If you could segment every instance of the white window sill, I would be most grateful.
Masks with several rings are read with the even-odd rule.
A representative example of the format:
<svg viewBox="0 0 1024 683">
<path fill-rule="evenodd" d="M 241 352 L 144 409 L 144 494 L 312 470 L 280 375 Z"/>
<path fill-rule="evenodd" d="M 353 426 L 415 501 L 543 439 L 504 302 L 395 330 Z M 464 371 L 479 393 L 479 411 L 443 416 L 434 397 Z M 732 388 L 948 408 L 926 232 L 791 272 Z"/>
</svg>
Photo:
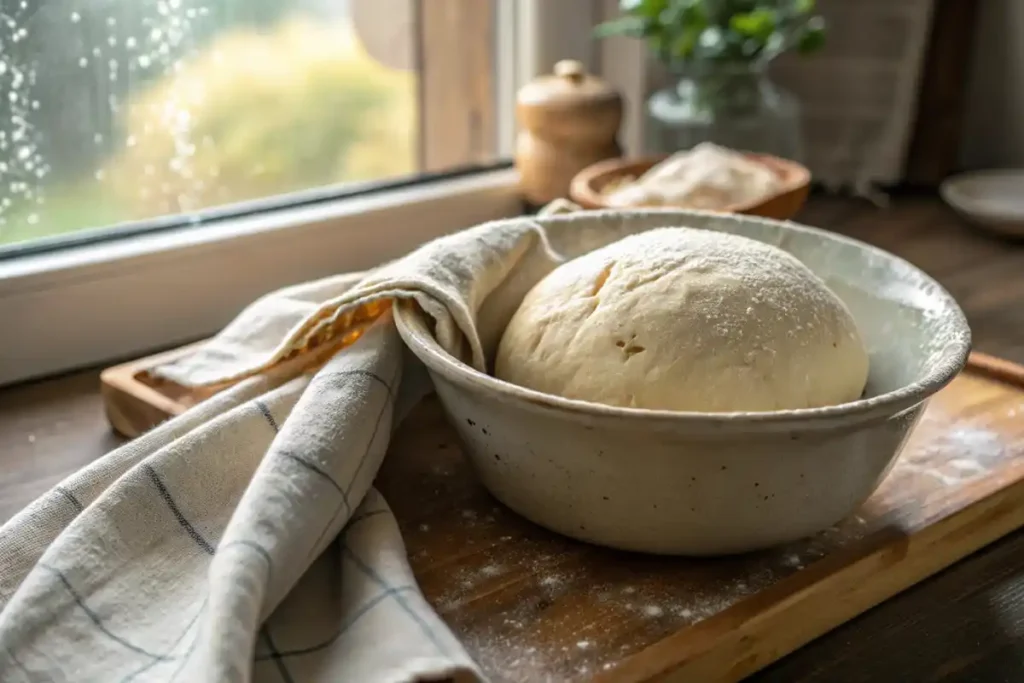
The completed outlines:
<svg viewBox="0 0 1024 683">
<path fill-rule="evenodd" d="M 143 354 L 211 335 L 256 297 L 279 287 L 342 272 L 365 269 L 400 256 L 432 238 L 486 221 L 517 215 L 521 212 L 514 170 L 500 170 L 306 207 L 267 212 L 257 215 L 0 262 L 0 385 Z"/>
</svg>

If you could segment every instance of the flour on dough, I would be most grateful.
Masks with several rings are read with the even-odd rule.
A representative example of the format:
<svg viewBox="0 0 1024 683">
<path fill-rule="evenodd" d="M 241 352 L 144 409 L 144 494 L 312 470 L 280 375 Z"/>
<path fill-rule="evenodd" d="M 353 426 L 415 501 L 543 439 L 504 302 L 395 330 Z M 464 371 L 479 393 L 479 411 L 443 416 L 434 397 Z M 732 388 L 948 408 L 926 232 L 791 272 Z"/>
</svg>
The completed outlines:
<svg viewBox="0 0 1024 683">
<path fill-rule="evenodd" d="M 868 373 L 868 356 L 849 310 L 824 282 L 792 255 L 776 247 L 736 235 L 686 228 L 665 228 L 634 235 L 561 265 L 531 289 L 507 326 L 497 352 L 495 374 L 503 380 L 549 394 L 615 406 L 696 412 L 767 411 L 827 406 L 855 400 L 863 393 Z"/>
</svg>

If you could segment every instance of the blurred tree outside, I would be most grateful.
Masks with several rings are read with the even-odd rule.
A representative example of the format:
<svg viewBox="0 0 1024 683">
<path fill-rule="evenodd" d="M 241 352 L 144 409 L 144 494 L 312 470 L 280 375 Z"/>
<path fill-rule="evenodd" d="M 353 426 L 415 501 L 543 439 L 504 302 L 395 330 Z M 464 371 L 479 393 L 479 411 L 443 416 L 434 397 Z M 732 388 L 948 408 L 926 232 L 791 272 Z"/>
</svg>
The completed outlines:
<svg viewBox="0 0 1024 683">
<path fill-rule="evenodd" d="M 383 68 L 367 55 L 352 32 L 345 2 L 317 0 L 24 0 L 9 14 L 5 2 L 0 17 L 0 89 L 9 94 L 0 107 L 0 243 L 205 207 L 340 182 L 394 176 L 415 170 L 415 74 Z"/>
<path fill-rule="evenodd" d="M 126 147 L 112 159 L 108 175 L 116 195 L 132 207 L 135 216 L 180 212 L 342 181 L 368 180 L 413 171 L 414 84 L 411 74 L 389 71 L 371 61 L 361 51 L 346 23 L 322 26 L 304 18 L 285 21 L 268 34 L 243 29 L 222 34 L 181 68 L 129 103 Z"/>
</svg>

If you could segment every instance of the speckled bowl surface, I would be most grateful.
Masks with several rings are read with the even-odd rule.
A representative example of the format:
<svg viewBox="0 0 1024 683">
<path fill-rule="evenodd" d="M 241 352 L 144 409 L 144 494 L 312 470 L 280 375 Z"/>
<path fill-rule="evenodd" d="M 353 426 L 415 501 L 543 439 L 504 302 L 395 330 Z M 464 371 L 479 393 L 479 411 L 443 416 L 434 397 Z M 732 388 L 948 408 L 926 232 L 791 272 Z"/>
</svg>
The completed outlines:
<svg viewBox="0 0 1024 683">
<path fill-rule="evenodd" d="M 493 495 L 526 518 L 552 530 L 585 541 L 617 548 L 663 554 L 710 555 L 744 552 L 791 541 L 825 529 L 852 513 L 868 498 L 888 472 L 930 398 L 962 370 L 970 348 L 970 332 L 961 309 L 940 285 L 912 265 L 871 245 L 798 224 L 751 217 L 720 217 L 700 212 L 660 211 L 664 224 L 729 231 L 779 246 L 796 256 L 828 283 L 852 311 L 870 354 L 871 368 L 865 395 L 856 402 L 820 408 L 757 413 L 687 413 L 610 407 L 543 394 L 507 383 L 477 371 L 448 354 L 435 342 L 423 313 L 413 306 L 396 307 L 397 328 L 414 354 L 426 364 L 447 415 L 463 441 L 474 468 Z M 566 219 L 564 215 L 536 219 L 543 224 Z"/>
</svg>

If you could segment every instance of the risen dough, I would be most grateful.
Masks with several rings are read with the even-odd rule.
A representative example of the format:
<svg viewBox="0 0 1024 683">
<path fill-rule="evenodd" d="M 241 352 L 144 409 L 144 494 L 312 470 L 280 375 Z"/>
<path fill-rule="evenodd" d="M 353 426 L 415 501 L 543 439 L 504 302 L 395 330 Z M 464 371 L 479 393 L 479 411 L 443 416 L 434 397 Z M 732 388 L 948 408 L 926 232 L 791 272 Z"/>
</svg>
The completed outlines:
<svg viewBox="0 0 1024 683">
<path fill-rule="evenodd" d="M 664 228 L 632 236 L 561 265 L 531 289 L 508 324 L 498 347 L 495 372 L 500 379 L 545 393 L 616 406 L 698 412 L 765 411 L 825 406 L 858 399 L 865 386 L 869 361 L 851 314 L 839 298 L 801 262 L 781 249 L 741 236 L 686 228 Z"/>
</svg>

